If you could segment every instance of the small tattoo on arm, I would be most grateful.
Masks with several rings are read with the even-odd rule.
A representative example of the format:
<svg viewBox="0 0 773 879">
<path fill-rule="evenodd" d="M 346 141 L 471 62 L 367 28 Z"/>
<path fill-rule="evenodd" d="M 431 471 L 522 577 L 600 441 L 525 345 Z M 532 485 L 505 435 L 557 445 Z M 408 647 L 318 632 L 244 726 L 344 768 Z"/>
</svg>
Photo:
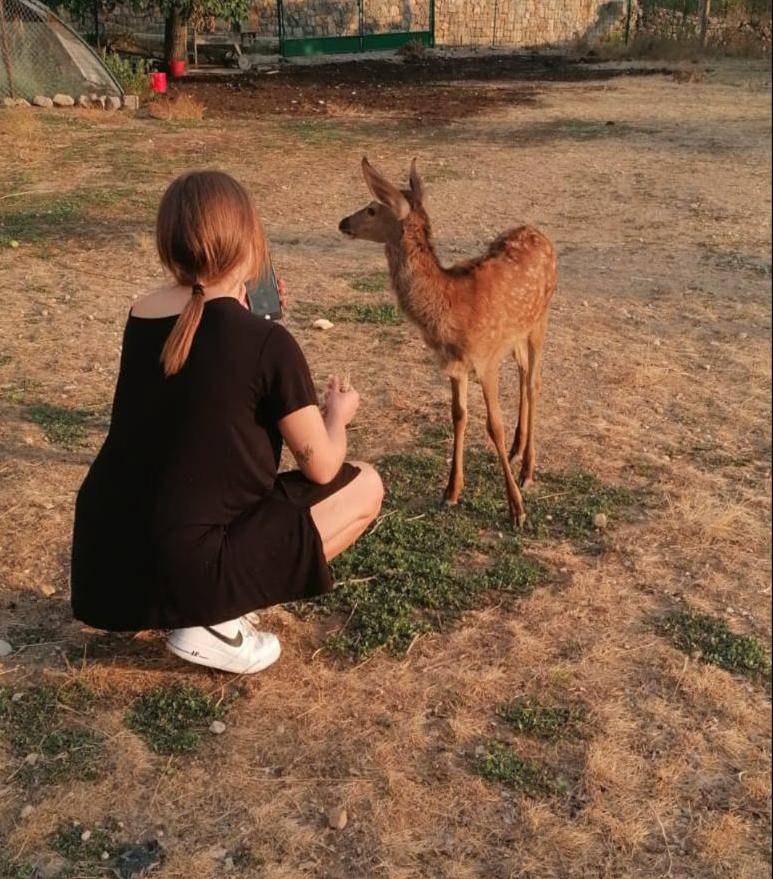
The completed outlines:
<svg viewBox="0 0 773 879">
<path fill-rule="evenodd" d="M 307 464 L 313 456 L 313 449 L 310 445 L 306 445 L 302 450 L 297 450 L 294 454 L 296 459 L 299 464 Z"/>
</svg>

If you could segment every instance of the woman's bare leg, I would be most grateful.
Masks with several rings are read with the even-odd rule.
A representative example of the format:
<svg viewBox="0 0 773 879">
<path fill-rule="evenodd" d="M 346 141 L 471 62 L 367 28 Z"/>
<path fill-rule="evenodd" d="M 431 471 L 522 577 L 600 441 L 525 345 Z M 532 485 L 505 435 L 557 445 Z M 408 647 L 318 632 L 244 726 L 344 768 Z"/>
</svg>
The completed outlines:
<svg viewBox="0 0 773 879">
<path fill-rule="evenodd" d="M 323 541 L 323 546 L 326 558 L 329 561 L 355 542 L 377 516 L 380 510 L 384 491 L 380 476 L 371 465 L 359 462 L 352 462 L 360 471 L 353 481 L 337 492 L 311 508 L 312 517 Z"/>
</svg>

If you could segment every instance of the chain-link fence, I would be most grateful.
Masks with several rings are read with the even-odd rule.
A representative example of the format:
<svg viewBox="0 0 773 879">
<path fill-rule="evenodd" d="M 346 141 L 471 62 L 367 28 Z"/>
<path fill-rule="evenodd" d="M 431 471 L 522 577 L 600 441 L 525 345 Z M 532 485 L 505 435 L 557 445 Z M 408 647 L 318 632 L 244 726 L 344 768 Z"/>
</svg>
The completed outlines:
<svg viewBox="0 0 773 879">
<path fill-rule="evenodd" d="M 35 0 L 0 0 L 0 97 L 23 98 L 30 100 L 37 96 L 51 97 L 56 94 L 68 94 L 76 97 L 81 94 L 121 95 L 120 87 L 91 48 L 63 22 L 46 7 Z"/>
</svg>

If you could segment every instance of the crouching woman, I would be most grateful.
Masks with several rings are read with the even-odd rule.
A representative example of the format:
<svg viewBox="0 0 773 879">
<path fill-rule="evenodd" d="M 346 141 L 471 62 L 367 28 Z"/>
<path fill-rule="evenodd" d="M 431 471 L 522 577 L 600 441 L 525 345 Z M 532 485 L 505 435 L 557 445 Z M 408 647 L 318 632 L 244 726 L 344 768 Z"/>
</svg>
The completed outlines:
<svg viewBox="0 0 773 879">
<path fill-rule="evenodd" d="M 171 275 L 171 281 L 139 299 L 128 316 L 109 432 L 77 495 L 72 556 L 72 605 L 75 617 L 94 627 L 111 630 L 167 629 L 169 649 L 182 659 L 231 672 L 253 673 L 277 660 L 281 648 L 275 635 L 257 631 L 245 616 L 256 609 L 319 595 L 333 588 L 328 562 L 357 539 L 378 514 L 384 490 L 377 472 L 365 463 L 346 463 L 347 427 L 359 407 L 359 395 L 332 378 L 322 414 L 307 363 L 296 341 L 282 326 L 252 314 L 246 305 L 245 282 L 259 274 L 267 253 L 261 224 L 249 194 L 226 173 L 208 171 L 187 173 L 173 182 L 163 196 L 157 218 L 157 245 L 161 262 Z M 283 441 L 293 453 L 299 469 L 277 474 Z"/>
</svg>

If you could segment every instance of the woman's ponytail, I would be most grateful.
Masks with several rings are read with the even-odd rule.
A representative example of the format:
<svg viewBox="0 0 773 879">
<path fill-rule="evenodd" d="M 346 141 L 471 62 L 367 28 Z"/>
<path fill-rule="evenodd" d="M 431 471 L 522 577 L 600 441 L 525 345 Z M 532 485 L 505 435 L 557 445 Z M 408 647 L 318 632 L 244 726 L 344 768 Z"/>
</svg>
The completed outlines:
<svg viewBox="0 0 773 879">
<path fill-rule="evenodd" d="M 192 295 L 176 322 L 163 348 L 161 360 L 166 377 L 177 374 L 184 366 L 203 315 L 205 300 L 203 283 L 211 287 L 228 277 L 235 283 L 241 279 L 234 274 L 239 271 L 244 278 L 258 277 L 267 258 L 265 235 L 254 205 L 247 191 L 229 175 L 219 171 L 192 171 L 182 175 L 172 182 L 162 197 L 156 221 L 156 244 L 162 264 L 172 275 L 180 286 L 192 288 Z"/>
<path fill-rule="evenodd" d="M 161 355 L 161 360 L 166 378 L 175 374 L 181 370 L 188 357 L 195 334 L 202 318 L 205 303 L 204 288 L 200 283 L 193 284 L 191 298 L 185 305 L 163 347 Z"/>
</svg>

